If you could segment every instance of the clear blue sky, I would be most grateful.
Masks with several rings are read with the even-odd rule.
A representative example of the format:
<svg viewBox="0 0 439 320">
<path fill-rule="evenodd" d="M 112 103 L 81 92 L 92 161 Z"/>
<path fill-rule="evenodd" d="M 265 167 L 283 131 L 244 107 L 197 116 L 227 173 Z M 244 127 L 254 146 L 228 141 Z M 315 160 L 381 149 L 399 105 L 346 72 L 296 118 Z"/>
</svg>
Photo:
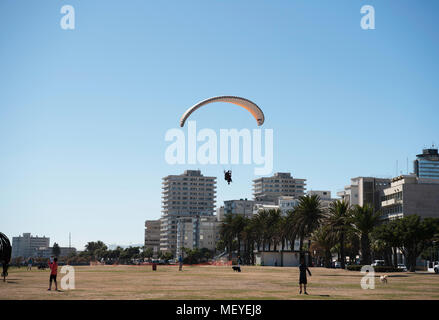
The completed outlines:
<svg viewBox="0 0 439 320">
<path fill-rule="evenodd" d="M 159 219 L 161 202 L 161 177 L 170 174 L 177 174 L 188 168 L 200 168 L 204 174 L 218 176 L 218 205 L 225 199 L 251 197 L 252 166 L 233 166 L 234 183 L 228 187 L 221 177 L 224 166 L 169 166 L 164 160 L 166 130 L 178 126 L 179 118 L 186 108 L 203 99 L 218 95 L 239 95 L 253 100 L 264 110 L 266 117 L 264 128 L 274 128 L 274 171 L 291 171 L 293 176 L 308 179 L 308 189 L 340 190 L 353 177 L 362 175 L 391 176 L 396 174 L 395 164 L 398 159 L 400 170 L 406 170 L 406 159 L 413 160 L 423 147 L 439 141 L 439 90 L 438 1 L 395 0 L 285 1 L 234 0 L 116 1 L 45 1 L 1 0 L 0 8 L 0 230 L 11 237 L 26 232 L 49 236 L 63 246 L 68 245 L 68 232 L 72 233 L 73 244 L 80 250 L 87 241 L 98 240 L 120 244 L 143 243 L 144 219 Z M 200 128 L 255 128 L 255 122 L 244 110 L 219 103 L 192 115 Z M 360 7 L 365 4 L 374 5 L 376 12 L 376 30 L 365 31 L 360 28 Z M 76 30 L 68 31 L 60 29 L 60 10 L 63 4 L 73 5 L 76 11 Z"/>
</svg>

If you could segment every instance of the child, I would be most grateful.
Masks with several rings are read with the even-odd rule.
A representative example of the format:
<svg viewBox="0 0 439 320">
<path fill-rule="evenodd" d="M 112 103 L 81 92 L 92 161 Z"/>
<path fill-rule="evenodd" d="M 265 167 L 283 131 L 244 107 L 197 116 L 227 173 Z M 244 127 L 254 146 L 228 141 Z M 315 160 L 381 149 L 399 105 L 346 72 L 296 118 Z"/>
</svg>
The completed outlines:
<svg viewBox="0 0 439 320">
<path fill-rule="evenodd" d="M 300 290 L 299 294 L 303 293 L 302 292 L 302 283 L 304 287 L 304 294 L 308 295 L 307 290 L 306 292 L 307 278 L 306 271 L 311 277 L 311 273 L 305 263 L 304 258 L 301 258 L 299 267 L 300 275 L 299 280 Z"/>
<path fill-rule="evenodd" d="M 49 262 L 49 267 L 51 271 L 50 276 L 50 282 L 48 291 L 50 291 L 52 286 L 52 279 L 55 283 L 55 290 L 58 291 L 57 286 L 57 279 L 56 281 L 57 274 L 57 270 L 58 266 L 57 262 L 57 258 L 56 257 L 53 259 L 53 263 L 50 259 Z"/>
</svg>

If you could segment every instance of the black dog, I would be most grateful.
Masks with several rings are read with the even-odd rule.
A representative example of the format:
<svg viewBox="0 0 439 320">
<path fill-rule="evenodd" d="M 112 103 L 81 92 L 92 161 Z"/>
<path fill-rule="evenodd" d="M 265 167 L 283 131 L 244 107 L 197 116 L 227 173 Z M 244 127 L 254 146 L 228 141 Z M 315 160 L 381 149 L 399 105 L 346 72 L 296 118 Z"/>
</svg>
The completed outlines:
<svg viewBox="0 0 439 320">
<path fill-rule="evenodd" d="M 233 271 L 240 272 L 241 272 L 240 266 L 232 266 Z"/>
</svg>

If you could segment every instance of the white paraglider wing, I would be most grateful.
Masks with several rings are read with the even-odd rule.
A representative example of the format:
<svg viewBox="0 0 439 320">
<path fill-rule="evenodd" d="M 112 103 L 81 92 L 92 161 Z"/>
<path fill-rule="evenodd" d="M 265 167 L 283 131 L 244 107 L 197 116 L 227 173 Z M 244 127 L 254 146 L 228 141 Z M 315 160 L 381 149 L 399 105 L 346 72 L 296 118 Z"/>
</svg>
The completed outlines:
<svg viewBox="0 0 439 320">
<path fill-rule="evenodd" d="M 207 99 L 196 104 L 187 110 L 183 115 L 180 120 L 180 127 L 183 127 L 187 119 L 193 112 L 201 107 L 211 103 L 218 102 L 224 102 L 231 103 L 244 108 L 251 113 L 256 120 L 258 126 L 261 126 L 264 122 L 265 119 L 262 111 L 256 104 L 249 100 L 244 98 L 233 96 L 218 96 L 220 97 L 215 97 Z"/>
</svg>

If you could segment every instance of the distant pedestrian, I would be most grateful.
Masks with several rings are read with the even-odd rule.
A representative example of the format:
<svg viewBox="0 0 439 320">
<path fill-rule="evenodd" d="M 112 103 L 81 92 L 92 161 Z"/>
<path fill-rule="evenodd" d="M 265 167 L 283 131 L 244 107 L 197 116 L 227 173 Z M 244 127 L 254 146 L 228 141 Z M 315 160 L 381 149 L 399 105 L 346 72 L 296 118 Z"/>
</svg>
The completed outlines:
<svg viewBox="0 0 439 320">
<path fill-rule="evenodd" d="M 237 261 L 238 267 L 238 271 L 241 272 L 241 268 L 242 260 L 240 256 L 239 255 Z"/>
<path fill-rule="evenodd" d="M 33 262 L 32 258 L 30 257 L 28 261 L 28 263 L 27 270 L 30 271 L 31 271 Z"/>
<path fill-rule="evenodd" d="M 49 292 L 51 289 L 52 285 L 52 281 L 54 281 L 55 285 L 55 290 L 57 291 L 57 270 L 58 268 L 57 259 L 56 256 L 53 260 L 53 263 L 50 259 L 49 261 L 50 275 Z"/>
<path fill-rule="evenodd" d="M 183 260 L 181 254 L 178 259 L 179 265 L 179 271 L 182 271 L 183 264 Z"/>
<path fill-rule="evenodd" d="M 308 295 L 307 290 L 306 292 L 307 278 L 306 272 L 308 272 L 309 276 L 311 276 L 311 273 L 307 266 L 306 266 L 304 258 L 302 257 L 300 261 L 299 269 L 300 273 L 299 280 L 300 290 L 299 294 L 303 293 L 302 292 L 302 284 L 304 287 L 304 294 Z"/>
</svg>

